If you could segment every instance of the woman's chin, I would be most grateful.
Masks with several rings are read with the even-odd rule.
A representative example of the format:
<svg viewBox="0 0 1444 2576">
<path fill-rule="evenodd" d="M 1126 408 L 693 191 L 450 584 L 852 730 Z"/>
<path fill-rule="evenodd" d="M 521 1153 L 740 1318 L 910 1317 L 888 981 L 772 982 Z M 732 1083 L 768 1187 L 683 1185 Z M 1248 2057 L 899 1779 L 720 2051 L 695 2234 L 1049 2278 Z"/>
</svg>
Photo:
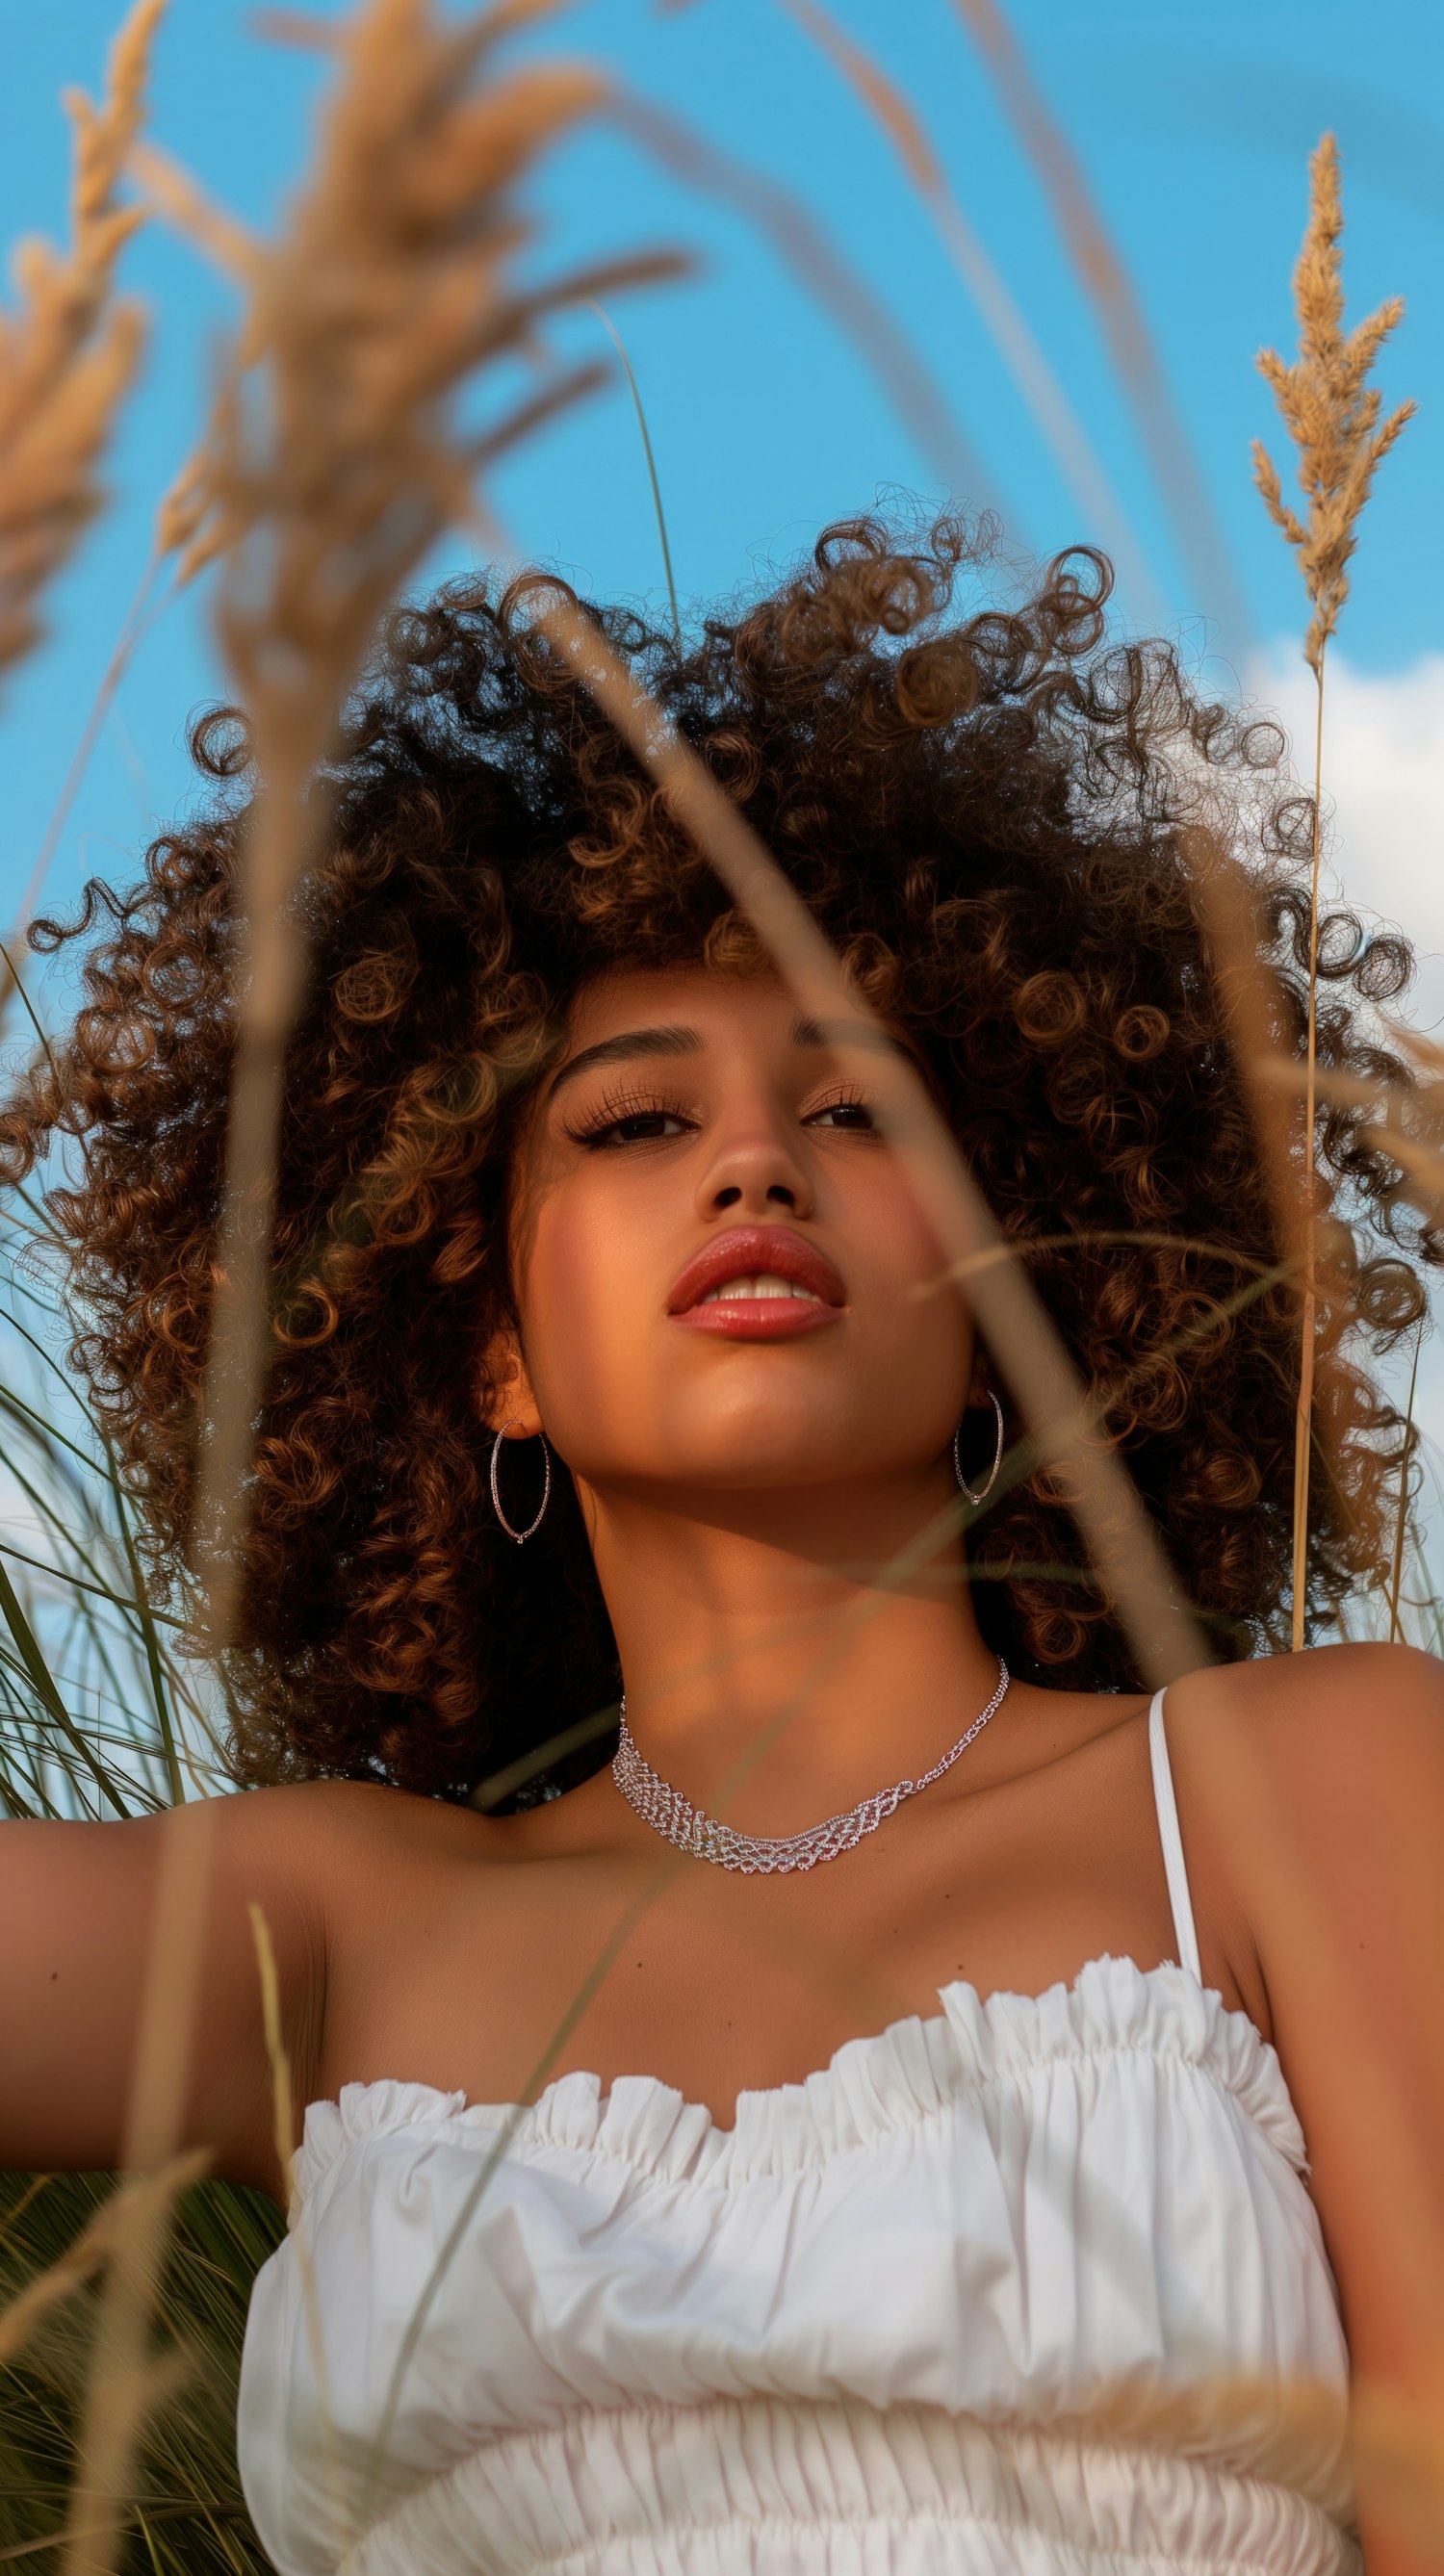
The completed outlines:
<svg viewBox="0 0 1444 2576">
<path fill-rule="evenodd" d="M 636 1503 L 652 1499 L 660 1510 L 704 1511 L 710 1496 L 731 1508 L 751 1498 L 764 1517 L 775 1498 L 796 1509 L 805 1496 L 824 1518 L 831 1503 L 846 1509 L 859 1494 L 877 1502 L 886 1488 L 916 1482 L 919 1514 L 926 1515 L 934 1505 L 927 1467 L 901 1467 L 894 1447 L 857 1440 L 843 1448 L 838 1442 L 835 1422 L 810 1434 L 779 1438 L 776 1424 L 755 1426 L 752 1437 L 731 1429 L 717 1437 L 677 1442 L 666 1465 L 654 1458 L 644 1476 L 619 1465 L 585 1480 L 600 1497 L 610 1492 Z"/>
</svg>

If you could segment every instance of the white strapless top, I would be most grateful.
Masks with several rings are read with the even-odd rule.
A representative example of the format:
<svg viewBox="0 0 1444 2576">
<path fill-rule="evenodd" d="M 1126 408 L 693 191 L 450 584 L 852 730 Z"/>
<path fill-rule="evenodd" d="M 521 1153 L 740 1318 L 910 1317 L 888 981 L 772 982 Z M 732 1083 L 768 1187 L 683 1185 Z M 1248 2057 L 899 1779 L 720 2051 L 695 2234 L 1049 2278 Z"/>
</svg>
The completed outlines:
<svg viewBox="0 0 1444 2576">
<path fill-rule="evenodd" d="M 963 2576 L 1103 2576 L 1103 2571 L 1250 2569 L 1274 2576 L 1339 2576 L 1357 2569 L 1341 2436 L 1348 2359 L 1295 2115 L 1274 2050 L 1201 1982 L 1159 1703 L 1154 1703 L 1153 1770 L 1181 1960 L 1149 1970 L 1105 1956 L 1038 1998 L 944 1987 L 938 2015 L 849 2042 L 805 2083 L 740 2095 L 731 2130 L 654 2078 L 564 2075 L 521 2111 L 406 2081 L 355 2085 L 310 2109 L 295 2169 L 289 2238 L 258 2275 L 248 2324 L 238 2425 L 242 2482 L 257 2529 L 282 2576 Z M 1284 2382 L 1325 2383 L 1338 2408 L 1289 2409 Z"/>
</svg>

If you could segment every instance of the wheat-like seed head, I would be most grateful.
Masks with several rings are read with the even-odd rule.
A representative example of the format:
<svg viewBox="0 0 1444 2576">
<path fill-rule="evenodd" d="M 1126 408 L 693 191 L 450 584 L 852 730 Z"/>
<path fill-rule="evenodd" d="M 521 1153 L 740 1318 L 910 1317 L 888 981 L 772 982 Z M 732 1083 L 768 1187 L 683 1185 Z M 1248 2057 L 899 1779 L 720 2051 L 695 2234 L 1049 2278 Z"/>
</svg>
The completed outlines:
<svg viewBox="0 0 1444 2576">
<path fill-rule="evenodd" d="M 71 241 L 63 252 L 38 239 L 20 243 L 13 261 L 18 307 L 0 318 L 0 669 L 14 662 L 39 639 L 39 597 L 102 502 L 98 471 L 116 409 L 135 372 L 143 343 L 143 321 L 138 305 L 114 297 L 115 272 L 120 253 L 144 215 L 118 201 L 119 184 L 142 121 L 151 45 L 167 0 L 137 0 L 111 48 L 105 96 L 98 108 L 78 91 L 65 93 L 75 132 Z"/>
<path fill-rule="evenodd" d="M 523 290 L 514 275 L 532 230 L 517 210 L 516 187 L 547 149 L 606 94 L 593 70 L 563 62 L 494 69 L 499 41 L 550 12 L 557 0 L 501 0 L 460 22 L 440 20 L 431 0 L 372 0 L 323 34 L 339 68 L 312 170 L 278 242 L 248 248 L 248 312 L 212 417 L 204 464 L 183 497 L 187 544 L 230 556 L 219 609 L 222 642 L 266 767 L 284 742 L 283 768 L 307 767 L 325 750 L 334 713 L 387 603 L 447 524 L 468 514 L 475 467 L 598 380 L 591 367 L 550 382 L 483 437 L 467 442 L 453 418 L 452 397 L 475 370 L 517 359 L 537 365 L 539 323 L 557 306 L 676 271 L 682 263 L 663 257 L 616 261 Z M 168 193 L 167 211 L 185 222 L 185 194 L 174 168 L 149 155 L 144 175 Z"/>
<path fill-rule="evenodd" d="M 1340 239 L 1343 228 L 1338 147 L 1333 134 L 1325 133 L 1311 158 L 1309 217 L 1293 282 L 1299 329 L 1299 358 L 1290 366 L 1272 348 L 1262 351 L 1257 360 L 1298 452 L 1298 480 L 1307 507 L 1302 520 L 1283 498 L 1279 473 L 1261 441 L 1253 442 L 1254 480 L 1270 517 L 1297 551 L 1312 614 L 1304 645 L 1305 657 L 1317 673 L 1349 591 L 1348 565 L 1376 468 L 1418 406 L 1407 399 L 1379 426 L 1380 392 L 1366 383 L 1375 358 L 1405 311 L 1402 298 L 1390 297 L 1350 335 L 1345 333 Z"/>
<path fill-rule="evenodd" d="M 305 985 L 306 947 L 289 905 L 321 810 L 306 785 L 335 742 L 341 709 L 386 610 L 448 524 L 472 522 L 479 480 L 494 457 L 602 377 L 595 364 L 555 376 L 547 367 L 541 327 L 556 308 L 681 271 L 672 254 L 605 261 L 536 283 L 517 276 L 532 236 L 517 190 L 548 150 L 607 95 L 603 79 L 581 64 L 497 62 L 500 43 L 553 11 L 558 0 L 496 0 L 458 20 L 429 0 L 360 0 L 339 23 L 281 22 L 276 33 L 325 46 L 335 70 L 307 178 L 275 241 L 250 244 L 224 223 L 229 270 L 242 269 L 246 304 L 199 457 L 166 499 L 160 540 L 182 545 L 181 578 L 209 553 L 223 554 L 216 611 L 220 637 L 261 780 L 243 850 L 235 1076 L 226 1153 L 226 1195 L 195 1547 L 208 1572 L 208 1633 L 224 1640 L 231 1606 L 225 1532 L 241 1491 L 247 1436 L 267 1349 L 266 1229 L 253 1214 L 270 1201 L 283 1048 Z M 215 255 L 218 219 L 172 167 L 152 155 L 144 170 L 159 205 Z M 459 418 L 459 398 L 501 370 L 508 397 L 500 419 L 478 429 Z M 531 383 L 511 392 L 518 364 Z"/>
<path fill-rule="evenodd" d="M 153 140 L 142 135 L 129 154 L 129 172 L 149 202 L 149 208 L 200 247 L 214 266 L 248 287 L 257 268 L 259 245 L 254 233 L 206 193 L 193 174 Z"/>
<path fill-rule="evenodd" d="M 455 397 L 476 373 L 519 360 L 536 377 L 540 324 L 555 307 L 678 270 L 675 258 L 607 262 L 538 286 L 517 282 L 516 263 L 531 239 L 515 190 L 547 148 L 605 94 L 595 73 L 555 62 L 498 72 L 492 58 L 501 39 L 546 13 L 552 0 L 502 0 L 460 21 L 441 17 L 433 0 L 361 0 L 351 16 L 320 31 L 338 71 L 305 185 L 277 242 L 245 249 L 247 313 L 222 376 L 204 446 L 163 503 L 159 542 L 225 550 L 217 621 L 263 783 L 243 842 L 232 1081 L 197 1491 L 193 1559 L 204 1580 L 205 1633 L 222 1650 L 234 1631 L 237 1520 L 270 1345 L 270 1223 L 286 1042 L 306 985 L 305 929 L 289 907 L 323 800 L 306 794 L 383 611 L 448 523 L 473 512 L 476 476 L 495 453 L 598 379 L 595 367 L 541 380 L 480 434 L 461 427 Z M 108 2576 L 118 2557 L 118 2516 L 145 2407 L 134 2382 L 160 2246 L 152 2237 L 120 2276 L 87 2398 L 65 2576 Z M 203 1860 L 175 1895 L 180 1931 L 157 1932 L 147 1972 L 157 2044 L 137 2071 L 130 2124 L 154 2158 L 174 2131 L 200 1990 L 169 1975 L 169 1961 L 195 1955 L 204 1891 Z"/>
</svg>

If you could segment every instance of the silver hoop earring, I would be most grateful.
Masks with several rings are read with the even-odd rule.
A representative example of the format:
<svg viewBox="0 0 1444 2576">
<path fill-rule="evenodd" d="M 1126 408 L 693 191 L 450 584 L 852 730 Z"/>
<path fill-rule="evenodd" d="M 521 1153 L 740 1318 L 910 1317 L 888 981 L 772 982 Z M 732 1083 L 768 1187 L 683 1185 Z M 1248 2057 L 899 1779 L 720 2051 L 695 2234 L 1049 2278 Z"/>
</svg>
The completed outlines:
<svg viewBox="0 0 1444 2576">
<path fill-rule="evenodd" d="M 499 1457 L 506 1433 L 520 1417 L 511 1417 L 496 1434 L 490 1461 L 490 1491 L 496 1518 L 502 1530 L 519 1546 L 536 1533 L 548 1508 L 551 1480 L 550 1452 L 544 1434 L 538 1434 L 542 1442 L 544 1457 L 544 1486 L 540 1505 L 534 1520 L 525 1530 L 517 1531 L 508 1520 L 502 1505 L 499 1488 Z"/>
<path fill-rule="evenodd" d="M 953 1457 L 957 1484 L 968 1500 L 975 1506 L 981 1505 L 990 1493 L 999 1473 L 1005 1439 L 1003 1410 L 995 1391 L 989 1387 L 988 1393 L 996 1418 L 996 1443 L 994 1460 L 987 1481 L 980 1491 L 974 1491 L 963 1478 L 960 1457 L 961 1422 L 955 1432 L 953 1444 Z"/>
</svg>

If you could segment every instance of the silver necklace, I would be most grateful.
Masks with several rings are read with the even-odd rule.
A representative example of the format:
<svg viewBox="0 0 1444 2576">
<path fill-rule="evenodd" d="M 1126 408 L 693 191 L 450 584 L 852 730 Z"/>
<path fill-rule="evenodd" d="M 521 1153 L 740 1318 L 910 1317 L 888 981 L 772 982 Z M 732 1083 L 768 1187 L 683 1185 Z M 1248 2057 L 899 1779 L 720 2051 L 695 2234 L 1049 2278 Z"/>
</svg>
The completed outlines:
<svg viewBox="0 0 1444 2576">
<path fill-rule="evenodd" d="M 690 1855 L 747 1874 L 804 1871 L 852 1849 L 906 1801 L 943 1776 L 974 1741 L 1002 1704 L 1011 1676 L 1000 1657 L 998 1685 L 989 1701 L 953 1746 L 927 1772 L 871 1794 L 849 1810 L 793 1835 L 778 1838 L 750 1835 L 701 1813 L 644 1759 L 629 1730 L 623 1697 L 619 1745 L 611 1768 L 617 1788 L 645 1825 Z"/>
</svg>

